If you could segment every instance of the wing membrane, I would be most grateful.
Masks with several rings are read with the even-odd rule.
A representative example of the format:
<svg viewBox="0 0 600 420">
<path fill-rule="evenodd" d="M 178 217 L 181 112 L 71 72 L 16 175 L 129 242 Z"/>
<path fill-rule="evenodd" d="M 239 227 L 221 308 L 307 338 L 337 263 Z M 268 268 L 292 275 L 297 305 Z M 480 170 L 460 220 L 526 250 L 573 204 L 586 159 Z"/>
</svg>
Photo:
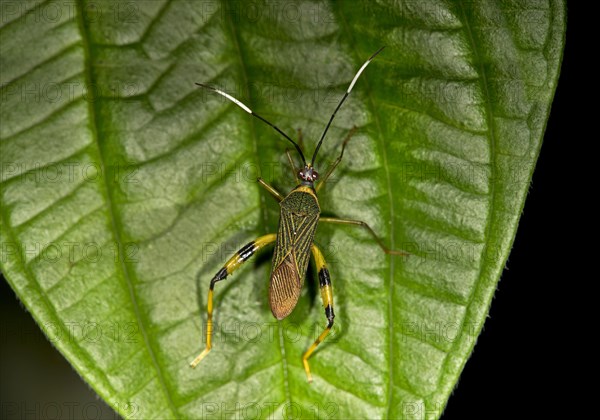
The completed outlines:
<svg viewBox="0 0 600 420">
<path fill-rule="evenodd" d="M 271 276 L 271 280 L 269 290 L 269 299 L 272 312 L 275 317 L 280 320 L 288 316 L 296 306 L 300 293 L 302 282 L 298 272 L 296 259 L 293 250 L 283 259 L 282 263 L 275 268 Z"/>
</svg>

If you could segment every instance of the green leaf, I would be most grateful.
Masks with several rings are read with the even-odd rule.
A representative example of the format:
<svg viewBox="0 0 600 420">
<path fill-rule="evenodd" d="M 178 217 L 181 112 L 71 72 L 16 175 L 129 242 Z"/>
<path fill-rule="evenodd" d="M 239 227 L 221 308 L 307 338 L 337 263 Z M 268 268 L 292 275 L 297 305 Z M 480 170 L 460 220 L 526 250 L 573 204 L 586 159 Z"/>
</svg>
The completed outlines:
<svg viewBox="0 0 600 420">
<path fill-rule="evenodd" d="M 559 1 L 271 2 L 267 3 L 180 1 L 4 2 L 1 11 L 1 271 L 48 337 L 99 395 L 124 416 L 135 418 L 203 418 L 213 416 L 355 418 L 439 417 L 480 332 L 514 237 L 540 146 L 558 76 L 565 34 L 565 5 Z M 312 269 L 295 312 L 281 324 L 273 320 L 267 301 L 270 251 L 264 252 L 215 288 L 215 348 L 196 370 L 187 365 L 202 349 L 209 279 L 236 249 L 258 236 L 277 230 L 278 205 L 254 180 L 259 174 L 284 193 L 294 186 L 284 151 L 290 145 L 269 127 L 213 93 L 198 89 L 194 82 L 207 82 L 236 96 L 291 135 L 301 127 L 308 157 L 328 119 L 361 63 L 382 45 L 388 46 L 365 71 L 334 121 L 316 164 L 321 173 L 339 154 L 341 141 L 355 124 L 358 128 L 332 181 L 319 194 L 324 214 L 364 220 L 392 247 L 411 252 L 407 258 L 385 256 L 367 233 L 357 228 L 320 225 L 316 241 L 324 250 L 334 284 L 336 319 L 334 331 L 310 360 L 315 382 L 307 384 L 300 357 L 326 324 Z"/>
</svg>

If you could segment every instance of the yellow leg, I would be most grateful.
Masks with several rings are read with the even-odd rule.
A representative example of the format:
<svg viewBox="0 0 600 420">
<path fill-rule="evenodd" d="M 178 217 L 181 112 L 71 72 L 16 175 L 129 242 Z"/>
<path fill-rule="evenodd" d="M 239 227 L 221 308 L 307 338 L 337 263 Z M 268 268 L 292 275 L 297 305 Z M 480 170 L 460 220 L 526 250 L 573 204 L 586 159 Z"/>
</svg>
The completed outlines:
<svg viewBox="0 0 600 420">
<path fill-rule="evenodd" d="M 243 247 L 233 256 L 226 263 L 217 273 L 210 282 L 210 286 L 208 294 L 207 312 L 206 343 L 206 348 L 189 364 L 192 368 L 196 367 L 206 356 L 210 351 L 212 347 L 212 337 L 213 323 L 212 319 L 213 311 L 213 293 L 215 283 L 224 279 L 235 271 L 257 251 L 276 240 L 276 234 L 268 234 L 257 239 L 249 243 Z"/>
<path fill-rule="evenodd" d="M 273 187 L 266 182 L 261 178 L 258 178 L 257 180 L 261 186 L 265 188 L 268 192 L 274 196 L 274 198 L 280 202 L 284 199 L 284 196 L 280 193 Z"/>
<path fill-rule="evenodd" d="M 406 256 L 411 255 L 403 251 L 396 250 L 392 250 L 386 247 L 381 239 L 377 235 L 369 225 L 365 222 L 357 220 L 351 220 L 343 219 L 328 217 L 321 217 L 318 222 L 337 224 L 342 224 L 358 226 L 365 228 L 371 235 L 376 241 L 382 250 L 387 254 L 394 255 Z"/>
<path fill-rule="evenodd" d="M 299 171 L 296 167 L 293 161 L 293 159 L 290 152 L 290 149 L 286 149 L 286 153 L 288 160 L 288 162 L 291 168 L 293 177 L 295 181 L 297 179 Z"/>
<path fill-rule="evenodd" d="M 317 183 L 316 190 L 317 192 L 324 186 L 327 180 L 341 161 L 343 157 L 344 151 L 347 144 L 357 129 L 355 125 L 349 132 L 343 142 L 341 152 L 339 156 L 329 168 L 318 184 Z"/>
<path fill-rule="evenodd" d="M 308 349 L 304 354 L 302 358 L 303 364 L 307 377 L 309 383 L 312 382 L 312 377 L 308 361 L 311 356 L 317 347 L 328 335 L 333 325 L 335 317 L 333 307 L 333 295 L 330 277 L 323 255 L 317 246 L 313 244 L 311 249 L 315 262 L 318 273 L 321 296 L 328 323 L 325 329 Z"/>
</svg>

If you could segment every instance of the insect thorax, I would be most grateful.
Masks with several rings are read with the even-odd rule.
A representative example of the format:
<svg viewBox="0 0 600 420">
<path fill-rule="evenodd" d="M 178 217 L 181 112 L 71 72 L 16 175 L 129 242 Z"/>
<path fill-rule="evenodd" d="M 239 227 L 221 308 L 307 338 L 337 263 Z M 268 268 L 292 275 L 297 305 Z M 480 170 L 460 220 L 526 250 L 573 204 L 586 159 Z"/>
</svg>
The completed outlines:
<svg viewBox="0 0 600 420">
<path fill-rule="evenodd" d="M 280 221 L 277 244 L 274 257 L 274 263 L 278 264 L 287 254 L 292 248 L 297 259 L 299 274 L 303 277 L 307 267 L 310 254 L 310 250 L 314 237 L 320 213 L 320 210 L 316 195 L 309 187 L 300 186 L 295 189 L 280 203 L 281 207 Z"/>
<path fill-rule="evenodd" d="M 305 215 L 308 217 L 318 216 L 320 213 L 320 209 L 316 195 L 309 187 L 299 186 L 287 195 L 280 203 L 282 212 L 290 213 L 298 215 Z"/>
</svg>

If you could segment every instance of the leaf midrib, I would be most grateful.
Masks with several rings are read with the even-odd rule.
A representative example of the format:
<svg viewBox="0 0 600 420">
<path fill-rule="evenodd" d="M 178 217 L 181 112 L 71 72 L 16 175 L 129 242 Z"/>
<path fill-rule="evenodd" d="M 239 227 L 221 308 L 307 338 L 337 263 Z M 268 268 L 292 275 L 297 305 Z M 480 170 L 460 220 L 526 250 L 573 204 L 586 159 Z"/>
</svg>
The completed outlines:
<svg viewBox="0 0 600 420">
<path fill-rule="evenodd" d="M 225 13 L 237 55 L 241 72 L 242 81 L 242 85 L 245 89 L 246 97 L 250 98 L 251 96 L 248 91 L 249 82 L 248 78 L 248 74 L 241 48 L 239 32 L 236 28 L 230 13 Z M 284 343 L 284 339 L 280 320 L 279 323 L 278 333 L 279 337 L 279 347 L 281 358 L 284 393 L 287 404 L 292 404 L 289 382 L 288 363 Z M 258 154 L 258 145 L 256 127 L 256 123 L 254 118 L 250 118 L 249 120 L 253 149 L 253 154 L 257 165 L 260 165 L 260 158 Z M 267 234 L 266 228 L 268 224 L 268 211 L 266 207 L 265 199 L 264 195 L 259 192 L 259 197 L 264 229 L 262 233 Z M 249 104 L 252 109 L 252 104 L 249 98 Z"/>
<path fill-rule="evenodd" d="M 387 187 L 388 194 L 390 198 L 389 202 L 390 220 L 390 249 L 395 249 L 394 220 L 393 192 L 387 156 L 386 147 L 382 130 L 369 85 L 367 73 L 360 76 L 362 76 L 370 110 L 378 132 L 378 138 L 382 152 L 383 165 L 386 177 Z M 393 317 L 393 304 L 392 300 L 393 296 L 394 278 L 394 256 L 389 256 L 390 261 L 389 265 L 388 298 L 389 335 L 389 357 L 388 370 L 389 380 L 387 396 L 386 418 L 390 418 L 390 413 L 392 405 L 393 391 L 394 382 L 393 377 L 392 355 L 394 354 L 393 335 L 394 326 Z M 343 13 L 337 13 L 340 17 L 341 27 L 348 35 L 349 39 L 354 43 L 354 38 L 351 31 L 348 28 L 348 24 Z M 354 46 L 353 46 L 354 55 L 356 59 L 358 55 Z"/>
<path fill-rule="evenodd" d="M 97 147 L 99 162 L 103 170 L 101 176 L 107 208 L 113 233 L 118 249 L 118 256 L 125 255 L 119 227 L 118 213 L 110 187 L 106 178 L 106 160 L 100 140 L 99 129 L 101 125 L 97 101 L 91 99 L 88 103 L 88 110 L 90 117 L 90 123 L 91 135 Z M 161 368 L 151 344 L 141 315 L 137 298 L 132 280 L 133 276 L 123 258 L 119 257 L 119 267 L 126 282 L 133 309 L 140 332 L 160 385 L 167 400 L 171 412 L 175 417 L 180 418 L 177 408 L 170 393 Z M 92 66 L 89 28 L 86 25 L 82 2 L 76 2 L 76 19 L 81 35 L 81 42 L 84 55 L 84 74 L 86 86 L 96 86 Z"/>
</svg>

